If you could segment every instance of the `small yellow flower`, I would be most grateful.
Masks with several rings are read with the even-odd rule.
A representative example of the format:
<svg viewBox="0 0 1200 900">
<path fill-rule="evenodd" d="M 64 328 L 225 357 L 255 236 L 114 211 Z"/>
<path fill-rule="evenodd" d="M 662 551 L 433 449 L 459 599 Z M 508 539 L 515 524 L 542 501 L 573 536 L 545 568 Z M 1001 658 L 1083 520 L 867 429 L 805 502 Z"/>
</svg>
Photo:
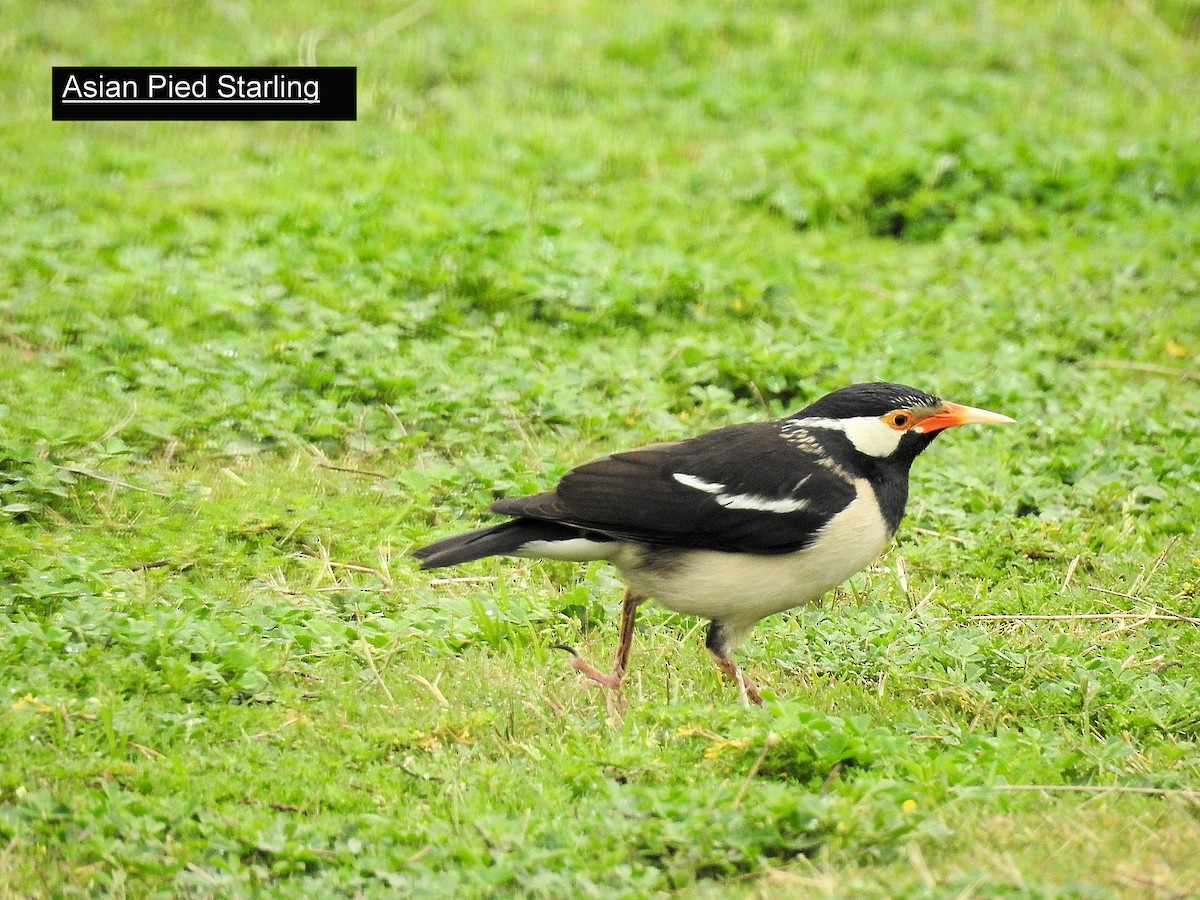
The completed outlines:
<svg viewBox="0 0 1200 900">
<path fill-rule="evenodd" d="M 12 702 L 12 709 L 18 711 L 29 708 L 38 713 L 46 713 L 52 711 L 52 707 L 44 703 L 30 693 Z"/>
<path fill-rule="evenodd" d="M 911 798 L 908 798 L 902 804 L 902 810 L 906 813 L 911 813 L 917 808 L 917 804 L 915 800 Z"/>
<path fill-rule="evenodd" d="M 704 754 L 705 759 L 712 760 L 717 758 L 724 752 L 729 749 L 738 750 L 743 750 L 746 746 L 746 742 L 742 740 L 723 740 L 714 743 L 705 749 Z"/>
</svg>

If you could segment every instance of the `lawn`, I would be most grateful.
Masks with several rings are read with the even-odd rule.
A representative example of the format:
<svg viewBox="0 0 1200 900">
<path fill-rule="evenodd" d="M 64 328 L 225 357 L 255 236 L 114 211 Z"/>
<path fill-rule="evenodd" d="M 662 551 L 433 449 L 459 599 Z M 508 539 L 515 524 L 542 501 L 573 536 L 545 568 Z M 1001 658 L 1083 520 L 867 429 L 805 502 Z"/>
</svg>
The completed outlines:
<svg viewBox="0 0 1200 900">
<path fill-rule="evenodd" d="M 1200 891 L 1200 7 L 1192 0 L 847 3 L 498 0 L 360 4 L 18 3 L 0 7 L 0 560 L 0 896 L 1184 897 Z M 494 498 L 546 489 L 568 468 L 603 453 L 793 411 L 832 388 L 880 378 L 1016 417 L 1010 429 L 955 429 L 916 462 L 907 517 L 884 559 L 811 607 L 767 619 L 738 655 L 768 703 L 745 709 L 707 661 L 701 622 L 645 606 L 635 640 L 628 711 L 618 724 L 552 645 L 567 641 L 601 662 L 613 651 L 620 584 L 608 567 L 491 559 L 423 574 L 407 551 L 485 521 Z M 310 63 L 358 66 L 357 123 L 51 123 L 51 65 L 266 65 Z"/>
</svg>

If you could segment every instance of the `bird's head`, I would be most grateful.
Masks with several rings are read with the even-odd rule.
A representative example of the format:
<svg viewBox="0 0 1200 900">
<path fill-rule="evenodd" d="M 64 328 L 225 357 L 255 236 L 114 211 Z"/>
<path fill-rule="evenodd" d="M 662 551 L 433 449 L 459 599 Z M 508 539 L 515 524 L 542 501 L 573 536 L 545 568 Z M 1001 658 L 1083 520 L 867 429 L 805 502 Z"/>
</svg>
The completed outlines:
<svg viewBox="0 0 1200 900">
<path fill-rule="evenodd" d="M 1014 423 L 1013 419 L 997 413 L 945 401 L 926 392 L 901 384 L 875 382 L 848 386 L 824 396 L 789 418 L 805 428 L 823 429 L 842 433 L 855 450 L 869 457 L 901 463 L 906 466 L 944 429 L 957 425 Z"/>
</svg>

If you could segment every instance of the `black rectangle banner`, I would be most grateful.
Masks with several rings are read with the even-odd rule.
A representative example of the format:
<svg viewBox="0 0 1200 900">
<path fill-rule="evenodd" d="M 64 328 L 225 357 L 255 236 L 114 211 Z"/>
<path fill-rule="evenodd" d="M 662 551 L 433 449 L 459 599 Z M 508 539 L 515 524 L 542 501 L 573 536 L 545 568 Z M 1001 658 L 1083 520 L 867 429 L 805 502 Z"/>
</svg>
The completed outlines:
<svg viewBox="0 0 1200 900">
<path fill-rule="evenodd" d="M 57 121 L 108 120 L 140 121 L 229 120 L 246 121 L 357 120 L 356 67 L 53 67 L 52 80 L 53 89 L 52 118 Z"/>
</svg>

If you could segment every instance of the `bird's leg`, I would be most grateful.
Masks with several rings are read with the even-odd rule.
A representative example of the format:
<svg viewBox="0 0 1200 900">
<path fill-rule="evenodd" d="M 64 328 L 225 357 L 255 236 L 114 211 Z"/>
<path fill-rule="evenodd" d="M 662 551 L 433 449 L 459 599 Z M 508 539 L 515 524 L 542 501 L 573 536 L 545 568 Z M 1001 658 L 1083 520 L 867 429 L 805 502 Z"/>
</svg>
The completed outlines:
<svg viewBox="0 0 1200 900">
<path fill-rule="evenodd" d="M 763 701 L 755 683 L 745 675 L 742 671 L 731 659 L 713 654 L 714 661 L 718 669 L 734 681 L 739 691 L 739 697 L 743 705 L 762 705 Z"/>
<path fill-rule="evenodd" d="M 555 649 L 567 650 L 572 656 L 571 665 L 579 672 L 608 690 L 610 711 L 619 712 L 624 709 L 624 700 L 621 690 L 626 671 L 633 638 L 636 612 L 643 599 L 627 588 L 622 603 L 618 645 L 612 673 L 606 675 L 598 670 L 581 657 L 575 649 L 567 645 L 555 645 Z"/>
<path fill-rule="evenodd" d="M 718 621 L 712 621 L 707 632 L 706 645 L 716 667 L 737 685 L 741 701 L 745 704 L 762 705 L 763 701 L 755 683 L 747 677 L 730 657 L 731 646 L 727 630 Z"/>
</svg>

